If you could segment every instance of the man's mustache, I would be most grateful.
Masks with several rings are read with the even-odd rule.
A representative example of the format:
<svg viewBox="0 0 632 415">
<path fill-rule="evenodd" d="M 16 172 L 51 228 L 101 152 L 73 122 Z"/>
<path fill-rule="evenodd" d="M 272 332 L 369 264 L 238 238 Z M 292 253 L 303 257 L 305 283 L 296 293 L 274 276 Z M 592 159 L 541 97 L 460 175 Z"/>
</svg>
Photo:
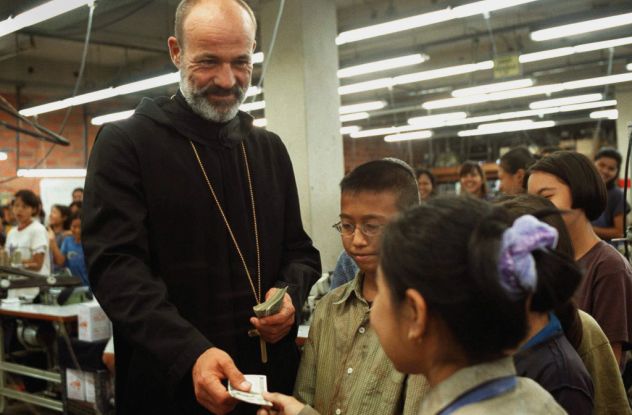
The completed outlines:
<svg viewBox="0 0 632 415">
<path fill-rule="evenodd" d="M 196 95 L 201 96 L 205 95 L 226 96 L 234 96 L 238 99 L 242 99 L 244 94 L 243 89 L 236 85 L 233 87 L 228 89 L 219 87 L 212 85 L 208 85 L 203 87 L 196 91 Z"/>
</svg>

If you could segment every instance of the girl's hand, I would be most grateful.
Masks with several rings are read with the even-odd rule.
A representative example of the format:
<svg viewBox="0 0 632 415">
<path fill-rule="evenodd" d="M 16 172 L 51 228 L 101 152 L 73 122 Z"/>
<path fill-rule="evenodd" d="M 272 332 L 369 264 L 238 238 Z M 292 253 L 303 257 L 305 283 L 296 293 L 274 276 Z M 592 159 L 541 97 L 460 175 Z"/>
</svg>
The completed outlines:
<svg viewBox="0 0 632 415">
<path fill-rule="evenodd" d="M 277 393 L 270 393 L 264 392 L 263 397 L 274 404 L 273 408 L 263 407 L 257 411 L 257 415 L 297 415 L 306 406 L 293 397 Z"/>
</svg>

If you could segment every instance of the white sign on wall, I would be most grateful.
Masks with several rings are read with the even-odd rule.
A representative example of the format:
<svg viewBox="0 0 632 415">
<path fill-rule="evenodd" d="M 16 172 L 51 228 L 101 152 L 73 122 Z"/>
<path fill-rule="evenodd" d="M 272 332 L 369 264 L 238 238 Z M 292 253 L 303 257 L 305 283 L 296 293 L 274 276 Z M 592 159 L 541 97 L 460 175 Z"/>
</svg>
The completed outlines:
<svg viewBox="0 0 632 415">
<path fill-rule="evenodd" d="M 69 205 L 72 201 L 72 191 L 78 187 L 84 187 L 85 178 L 60 178 L 48 179 L 40 179 L 40 196 L 44 210 L 47 216 L 50 212 L 51 206 L 55 204 Z"/>
</svg>

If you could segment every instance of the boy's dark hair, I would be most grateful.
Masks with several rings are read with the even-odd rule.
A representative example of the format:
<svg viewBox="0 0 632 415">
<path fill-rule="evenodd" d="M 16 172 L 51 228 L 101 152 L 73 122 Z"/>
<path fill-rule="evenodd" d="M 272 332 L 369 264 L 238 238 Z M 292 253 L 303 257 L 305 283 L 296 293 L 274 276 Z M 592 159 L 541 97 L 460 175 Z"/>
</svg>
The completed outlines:
<svg viewBox="0 0 632 415">
<path fill-rule="evenodd" d="M 592 161 L 582 154 L 570 151 L 558 151 L 543 158 L 530 167 L 528 174 L 538 171 L 548 173 L 553 175 L 569 186 L 572 198 L 572 208 L 583 210 L 588 220 L 592 221 L 598 218 L 605 209 L 607 204 L 607 191 L 604 183 Z"/>
<path fill-rule="evenodd" d="M 70 228 L 71 218 L 70 220 L 71 212 L 68 206 L 59 204 L 55 204 L 51 207 L 51 211 L 53 209 L 58 209 L 61 214 L 63 219 L 62 226 L 64 230 L 68 230 Z"/>
<path fill-rule="evenodd" d="M 78 191 L 82 193 L 84 192 L 84 191 L 83 187 L 79 187 L 75 188 L 72 192 L 72 194 L 73 194 Z"/>
<path fill-rule="evenodd" d="M 34 209 L 33 216 L 38 216 L 41 209 L 41 202 L 39 197 L 35 193 L 30 190 L 23 189 L 16 192 L 14 196 L 14 200 L 19 198 L 26 205 Z"/>
<path fill-rule="evenodd" d="M 511 174 L 516 174 L 519 169 L 527 170 L 532 164 L 536 161 L 532 153 L 525 147 L 518 147 L 512 149 L 503 155 L 500 159 L 500 164 L 503 170 Z"/>
<path fill-rule="evenodd" d="M 69 219 L 69 223 L 73 223 L 71 222 L 77 219 L 81 220 L 81 216 L 82 212 L 80 208 L 79 210 L 78 210 L 70 215 Z"/>
<path fill-rule="evenodd" d="M 380 259 L 384 277 L 396 304 L 403 302 L 407 288 L 415 289 L 424 297 L 430 315 L 443 321 L 471 364 L 497 359 L 509 349 L 515 348 L 527 333 L 526 310 L 527 292 L 518 300 L 512 299 L 501 287 L 498 274 L 498 258 L 503 232 L 513 223 L 509 214 L 503 207 L 494 206 L 481 199 L 450 196 L 438 196 L 419 206 L 404 213 L 387 226 L 383 235 Z M 579 272 L 573 262 L 553 251 L 535 251 L 534 255 L 538 274 L 536 296 L 543 295 L 551 309 L 568 300 L 574 292 L 566 289 L 560 281 Z"/>
<path fill-rule="evenodd" d="M 599 149 L 595 155 L 594 160 L 595 162 L 601 158 L 609 158 L 615 160 L 617 164 L 617 170 L 614 178 L 609 181 L 606 185 L 607 189 L 613 188 L 619 176 L 622 162 L 622 157 L 619 151 L 612 147 L 603 147 Z"/>
<path fill-rule="evenodd" d="M 71 208 L 76 207 L 80 210 L 82 209 L 82 201 L 74 201 L 69 205 L 69 209 L 73 209 Z"/>
<path fill-rule="evenodd" d="M 418 188 L 415 173 L 409 165 L 399 159 L 389 158 L 386 159 L 370 161 L 357 167 L 344 177 L 340 183 L 341 193 L 350 192 L 392 192 L 397 195 L 397 206 L 399 210 L 404 210 L 420 203 Z"/>
<path fill-rule="evenodd" d="M 487 184 L 486 175 L 479 162 L 469 160 L 462 163 L 459 170 L 459 178 L 460 178 L 471 173 L 474 173 L 482 177 L 482 186 L 481 190 L 484 195 L 488 192 Z"/>
</svg>

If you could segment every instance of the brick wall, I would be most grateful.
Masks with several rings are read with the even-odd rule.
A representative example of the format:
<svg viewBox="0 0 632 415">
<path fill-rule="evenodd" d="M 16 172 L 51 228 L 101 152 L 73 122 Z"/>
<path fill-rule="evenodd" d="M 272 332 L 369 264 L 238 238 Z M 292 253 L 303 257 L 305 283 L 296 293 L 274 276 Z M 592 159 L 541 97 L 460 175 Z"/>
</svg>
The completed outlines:
<svg viewBox="0 0 632 415">
<path fill-rule="evenodd" d="M 51 153 L 39 167 L 44 168 L 85 168 L 85 143 L 87 134 L 88 151 L 90 150 L 99 127 L 87 123 L 87 132 L 84 123 L 84 111 L 82 107 L 77 107 L 72 109 L 62 136 L 69 140 L 70 146 L 55 145 Z M 19 178 L 7 181 L 15 177 L 18 166 L 18 145 L 16 139 L 17 133 L 0 126 L 0 150 L 8 153 L 8 159 L 0 162 L 0 195 L 12 194 L 19 189 L 29 189 L 39 194 L 39 185 L 40 179 L 28 178 Z M 19 168 L 31 168 L 43 158 L 51 148 L 53 144 L 19 133 Z M 36 120 L 42 125 L 58 133 L 67 110 L 61 110 L 41 115 Z M 17 120 L 7 114 L 0 112 L 0 120 L 15 125 Z M 7 94 L 2 95 L 15 107 L 15 97 Z M 30 128 L 22 124 L 22 128 Z M 43 100 L 34 101 L 39 103 Z"/>
</svg>

